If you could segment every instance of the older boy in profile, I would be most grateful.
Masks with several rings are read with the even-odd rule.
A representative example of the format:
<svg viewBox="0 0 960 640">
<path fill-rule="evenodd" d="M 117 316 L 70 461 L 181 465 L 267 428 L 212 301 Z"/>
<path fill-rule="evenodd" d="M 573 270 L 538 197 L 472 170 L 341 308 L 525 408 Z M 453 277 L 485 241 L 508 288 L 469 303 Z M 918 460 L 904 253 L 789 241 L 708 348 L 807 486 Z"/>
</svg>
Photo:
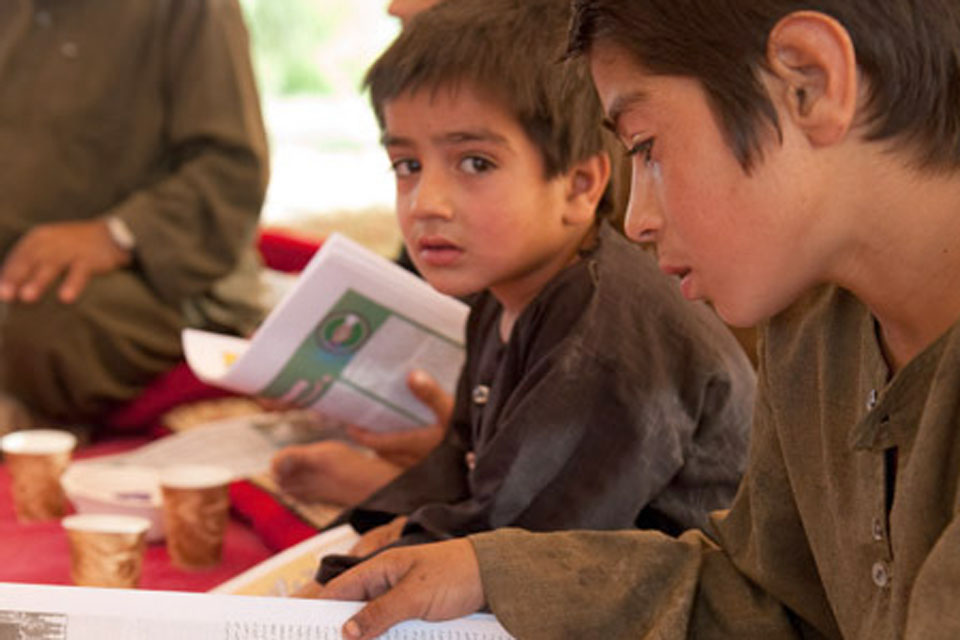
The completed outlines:
<svg viewBox="0 0 960 640">
<path fill-rule="evenodd" d="M 662 267 L 681 275 L 686 296 L 711 299 L 726 320 L 746 324 L 767 318 L 761 339 L 759 391 L 747 474 L 730 511 L 713 516 L 710 537 L 693 530 L 673 539 L 650 532 L 532 534 L 511 530 L 384 554 L 330 587 L 325 596 L 376 598 L 344 628 L 350 638 L 369 637 L 403 617 L 442 618 L 472 612 L 486 603 L 513 634 L 526 638 L 658 638 L 951 639 L 960 637 L 960 177 L 960 3 L 910 0 L 771 0 L 748 3 L 686 2 L 679 0 L 579 0 L 571 49 L 586 54 L 611 126 L 634 155 L 634 191 L 626 229 L 634 239 L 657 242 Z"/>
<path fill-rule="evenodd" d="M 420 14 L 371 68 L 366 79 L 396 179 L 398 216 L 408 250 L 421 274 L 437 289 L 453 296 L 474 296 L 467 331 L 467 361 L 460 380 L 449 435 L 432 454 L 361 505 L 349 519 L 365 535 L 353 553 L 360 557 L 401 539 L 402 544 L 447 538 L 509 525 L 536 530 L 643 527 L 674 533 L 703 520 L 707 511 L 727 505 L 737 487 L 745 450 L 755 374 L 738 344 L 707 307 L 686 304 L 672 281 L 658 272 L 653 258 L 603 222 L 610 166 L 600 122 L 601 110 L 584 64 L 553 65 L 562 47 L 570 9 L 563 0 L 456 0 Z"/>
</svg>

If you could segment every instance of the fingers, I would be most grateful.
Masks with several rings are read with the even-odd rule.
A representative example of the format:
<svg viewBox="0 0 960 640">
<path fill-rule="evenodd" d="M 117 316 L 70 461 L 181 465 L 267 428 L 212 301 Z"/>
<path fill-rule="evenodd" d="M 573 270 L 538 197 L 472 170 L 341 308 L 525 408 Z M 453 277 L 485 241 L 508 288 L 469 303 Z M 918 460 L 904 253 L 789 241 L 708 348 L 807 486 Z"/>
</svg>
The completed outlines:
<svg viewBox="0 0 960 640">
<path fill-rule="evenodd" d="M 381 537 L 378 531 L 379 527 L 364 534 L 353 546 L 348 553 L 348 555 L 359 557 L 364 557 L 374 552 L 382 546 L 379 542 Z"/>
<path fill-rule="evenodd" d="M 325 599 L 356 601 L 364 601 L 381 595 L 403 576 L 410 567 L 409 548 L 389 551 L 357 565 L 329 582 L 320 589 L 317 598 Z"/>
<path fill-rule="evenodd" d="M 446 426 L 449 422 L 452 414 L 454 403 L 453 397 L 442 388 L 431 375 L 424 371 L 418 369 L 410 372 L 407 377 L 407 384 L 412 393 L 432 411 L 437 419 L 437 423 Z"/>
<path fill-rule="evenodd" d="M 297 470 L 297 457 L 296 453 L 287 449 L 282 449 L 275 454 L 270 462 L 270 471 L 275 479 L 287 478 Z"/>
<path fill-rule="evenodd" d="M 61 258 L 47 256 L 42 246 L 38 246 L 31 236 L 27 237 L 16 245 L 5 262 L 0 277 L 0 299 L 6 302 L 17 300 L 24 302 L 34 302 L 40 297 L 49 285 L 66 267 Z"/>
<path fill-rule="evenodd" d="M 408 619 L 439 620 L 451 619 L 473 613 L 483 607 L 485 601 L 476 557 L 471 543 L 464 538 L 439 543 L 389 550 L 358 565 L 329 583 L 320 592 L 320 598 L 348 600 L 370 599 L 369 603 L 348 621 L 343 628 L 344 636 L 353 640 L 364 640 L 377 637 L 395 624 Z"/>
<path fill-rule="evenodd" d="M 380 453 L 387 453 L 407 450 L 420 438 L 419 429 L 413 429 L 404 431 L 384 432 L 377 432 L 350 425 L 347 429 L 348 436 L 356 443 Z"/>
<path fill-rule="evenodd" d="M 66 273 L 66 277 L 58 292 L 61 302 L 74 302 L 84 289 L 92 275 L 111 271 L 127 264 L 133 259 L 129 253 L 118 248 L 113 244 L 102 220 L 42 225 L 36 227 L 23 236 L 11 250 L 0 271 L 0 300 L 7 302 L 18 300 L 29 303 L 37 301 L 58 277 Z"/>
<path fill-rule="evenodd" d="M 446 430 L 435 425 L 403 431 L 383 433 L 377 433 L 354 427 L 347 428 L 347 434 L 353 441 L 374 451 L 383 458 L 400 467 L 407 468 L 417 463 L 429 454 L 443 439 Z"/>
<path fill-rule="evenodd" d="M 344 637 L 356 640 L 366 640 L 379 637 L 393 626 L 403 621 L 421 617 L 418 611 L 419 607 L 415 604 L 409 593 L 409 584 L 402 582 L 394 589 L 371 601 L 353 617 L 345 623 L 342 630 Z"/>
<path fill-rule="evenodd" d="M 47 263 L 34 265 L 32 269 L 28 267 L 18 270 L 10 280 L 15 291 L 11 299 L 15 298 L 27 303 L 35 302 L 40 298 L 50 285 L 62 272 L 63 266 L 56 264 Z"/>
<path fill-rule="evenodd" d="M 273 398 L 262 396 L 255 396 L 254 400 L 263 410 L 271 412 L 279 412 L 294 409 L 294 406 L 278 398 Z"/>
<path fill-rule="evenodd" d="M 287 447 L 276 454 L 271 463 L 271 471 L 274 480 L 283 491 L 298 499 L 310 502 L 319 501 L 346 505 L 359 503 L 400 474 L 404 469 L 385 460 L 340 441 L 329 440 L 306 445 Z"/>
<path fill-rule="evenodd" d="M 416 592 L 405 578 L 410 569 L 410 562 L 403 553 L 387 552 L 382 555 L 362 563 L 329 583 L 320 590 L 320 598 L 356 601 L 369 600 L 367 605 L 345 623 L 342 630 L 344 637 L 354 640 L 365 640 L 378 637 L 394 625 L 405 620 L 424 617 L 424 595 Z"/>
<path fill-rule="evenodd" d="M 298 598 L 317 599 L 322 591 L 321 585 L 312 580 L 291 594 L 291 597 Z"/>
<path fill-rule="evenodd" d="M 349 555 L 364 557 L 369 555 L 387 546 L 400 538 L 407 521 L 406 516 L 398 516 L 388 523 L 370 530 L 362 536 L 358 542 L 351 548 Z"/>
<path fill-rule="evenodd" d="M 85 263 L 79 262 L 75 262 L 69 268 L 63 282 L 60 287 L 58 293 L 61 301 L 68 304 L 75 301 L 86 286 L 89 281 L 91 274 L 89 267 Z"/>
</svg>

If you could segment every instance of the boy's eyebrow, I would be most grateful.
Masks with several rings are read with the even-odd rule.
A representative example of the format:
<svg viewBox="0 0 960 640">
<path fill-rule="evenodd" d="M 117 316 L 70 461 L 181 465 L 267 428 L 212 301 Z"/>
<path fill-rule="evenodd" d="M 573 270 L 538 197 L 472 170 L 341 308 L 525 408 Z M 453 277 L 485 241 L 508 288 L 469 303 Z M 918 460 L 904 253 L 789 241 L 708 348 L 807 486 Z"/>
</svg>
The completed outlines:
<svg viewBox="0 0 960 640">
<path fill-rule="evenodd" d="M 384 133 L 381 137 L 380 141 L 382 146 L 386 147 L 393 146 L 412 146 L 413 144 L 412 140 L 405 138 Z"/>
<path fill-rule="evenodd" d="M 456 131 L 444 134 L 440 136 L 438 141 L 450 143 L 475 142 L 490 142 L 504 146 L 509 146 L 507 138 L 499 134 L 483 128 L 472 130 Z"/>
<path fill-rule="evenodd" d="M 645 91 L 641 90 L 637 90 L 628 93 L 617 95 L 612 102 L 603 121 L 603 126 L 614 133 L 618 133 L 619 120 L 625 111 L 639 103 L 645 102 L 649 100 L 649 94 Z"/>
<path fill-rule="evenodd" d="M 510 146 L 506 137 L 487 129 L 481 129 L 457 131 L 444 133 L 434 138 L 434 142 L 441 144 L 457 144 L 465 142 L 489 142 L 506 147 Z M 381 143 L 383 147 L 398 146 L 415 146 L 411 139 L 386 133 L 381 136 Z"/>
</svg>

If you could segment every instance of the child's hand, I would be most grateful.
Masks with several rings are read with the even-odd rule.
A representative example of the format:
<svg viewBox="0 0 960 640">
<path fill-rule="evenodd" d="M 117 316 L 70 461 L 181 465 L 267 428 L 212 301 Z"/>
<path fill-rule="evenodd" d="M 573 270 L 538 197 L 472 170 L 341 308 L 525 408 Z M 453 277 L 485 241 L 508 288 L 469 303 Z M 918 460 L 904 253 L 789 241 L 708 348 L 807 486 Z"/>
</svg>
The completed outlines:
<svg viewBox="0 0 960 640">
<path fill-rule="evenodd" d="M 396 432 L 380 433 L 357 427 L 349 427 L 347 433 L 356 443 L 373 450 L 384 459 L 404 468 L 412 466 L 428 455 L 442 440 L 448 428 L 453 409 L 454 398 L 446 393 L 428 373 L 420 370 L 414 370 L 407 376 L 407 384 L 413 394 L 431 409 L 436 419 L 434 424 L 426 427 Z"/>
<path fill-rule="evenodd" d="M 351 549 L 349 555 L 361 557 L 367 556 L 399 539 L 407 522 L 407 516 L 398 516 L 389 523 L 367 531 Z"/>
<path fill-rule="evenodd" d="M 279 488 L 295 498 L 308 502 L 326 502 L 346 505 L 359 503 L 400 474 L 403 469 L 383 459 L 360 450 L 342 441 L 328 440 L 305 445 L 285 447 L 274 456 L 271 466 L 272 475 Z"/>
<path fill-rule="evenodd" d="M 389 550 L 359 564 L 322 587 L 311 587 L 302 596 L 341 600 L 368 600 L 368 604 L 343 626 L 344 637 L 354 640 L 365 640 L 377 637 L 393 625 L 403 620 L 418 619 L 433 621 L 450 619 L 476 612 L 486 604 L 476 555 L 469 540 L 461 538 L 438 543 Z"/>
</svg>

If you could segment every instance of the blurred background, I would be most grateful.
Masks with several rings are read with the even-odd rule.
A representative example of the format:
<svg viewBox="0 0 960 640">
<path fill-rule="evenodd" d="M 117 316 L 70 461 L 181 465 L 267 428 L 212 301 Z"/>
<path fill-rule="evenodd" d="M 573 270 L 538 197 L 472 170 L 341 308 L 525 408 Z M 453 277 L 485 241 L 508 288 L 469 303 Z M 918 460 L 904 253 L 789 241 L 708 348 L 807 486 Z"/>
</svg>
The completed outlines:
<svg viewBox="0 0 960 640">
<path fill-rule="evenodd" d="M 297 230 L 316 235 L 338 230 L 382 254 L 392 257 L 400 246 L 400 237 L 393 213 L 393 178 L 387 158 L 379 144 L 379 132 L 361 85 L 364 71 L 399 32 L 399 22 L 386 14 L 387 0 L 241 0 L 251 37 L 251 45 L 271 148 L 272 176 L 261 224 Z"/>
</svg>

